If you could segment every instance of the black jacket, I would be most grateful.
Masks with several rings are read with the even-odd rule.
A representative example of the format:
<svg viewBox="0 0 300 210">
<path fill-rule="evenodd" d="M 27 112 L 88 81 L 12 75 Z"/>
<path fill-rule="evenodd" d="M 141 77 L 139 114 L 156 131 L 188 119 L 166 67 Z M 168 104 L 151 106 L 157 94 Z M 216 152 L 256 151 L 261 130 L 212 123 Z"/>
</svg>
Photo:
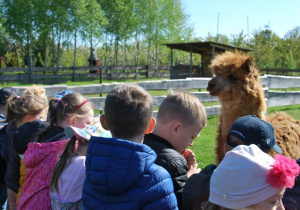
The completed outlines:
<svg viewBox="0 0 300 210">
<path fill-rule="evenodd" d="M 300 176 L 299 174 L 297 178 L 296 176 L 295 184 L 293 188 L 291 189 L 287 188 L 283 196 L 282 202 L 283 200 L 283 204 L 286 210 L 296 210 L 300 209 Z M 297 161 L 297 162 L 300 167 L 300 157 Z"/>
<path fill-rule="evenodd" d="M 157 155 L 157 160 L 156 158 L 155 164 L 159 165 L 166 169 L 170 174 L 173 181 L 174 187 L 174 191 L 177 198 L 178 204 L 179 209 L 182 209 L 182 191 L 185 184 L 188 178 L 187 176 L 188 168 L 187 162 L 183 156 L 175 150 L 169 142 L 162 138 L 156 135 L 151 133 L 152 134 L 146 134 L 144 138 L 144 144 L 148 146 L 152 149 L 154 150 Z"/>
<path fill-rule="evenodd" d="M 6 124 L 4 127 L 1 123 L 0 126 L 0 186 L 3 185 L 5 185 L 5 181 L 4 180 L 6 169 L 5 152 L 5 147 L 6 131 Z"/>
<path fill-rule="evenodd" d="M 12 123 L 9 123 L 6 129 L 5 150 L 5 155 L 6 155 L 5 159 L 6 163 L 5 182 L 8 188 L 13 191 L 17 193 L 20 186 L 19 187 L 20 171 L 20 158 L 13 146 L 13 140 L 15 133 L 17 129 L 15 122 L 10 122 Z"/>
</svg>

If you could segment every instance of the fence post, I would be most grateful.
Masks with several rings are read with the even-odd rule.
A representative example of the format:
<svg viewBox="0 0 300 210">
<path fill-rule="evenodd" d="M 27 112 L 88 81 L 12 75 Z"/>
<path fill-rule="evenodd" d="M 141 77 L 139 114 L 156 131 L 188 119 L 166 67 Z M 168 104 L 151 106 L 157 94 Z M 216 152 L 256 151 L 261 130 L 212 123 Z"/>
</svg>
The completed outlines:
<svg viewBox="0 0 300 210">
<path fill-rule="evenodd" d="M 102 84 L 102 68 L 100 66 L 100 73 L 99 77 L 100 81 L 100 84 Z"/>
<path fill-rule="evenodd" d="M 269 66 L 267 64 L 266 69 L 266 74 L 268 74 L 269 70 Z"/>
<path fill-rule="evenodd" d="M 72 80 L 74 83 L 75 81 L 75 68 L 77 67 L 73 66 Z"/>
<path fill-rule="evenodd" d="M 110 81 L 112 81 L 112 70 L 111 66 L 109 66 L 110 70 Z"/>
<path fill-rule="evenodd" d="M 30 85 L 32 81 L 32 76 L 31 67 L 29 65 L 29 81 Z"/>
<path fill-rule="evenodd" d="M 145 70 L 147 70 L 146 74 L 147 80 L 149 77 L 149 65 L 147 65 L 147 69 Z"/>
</svg>

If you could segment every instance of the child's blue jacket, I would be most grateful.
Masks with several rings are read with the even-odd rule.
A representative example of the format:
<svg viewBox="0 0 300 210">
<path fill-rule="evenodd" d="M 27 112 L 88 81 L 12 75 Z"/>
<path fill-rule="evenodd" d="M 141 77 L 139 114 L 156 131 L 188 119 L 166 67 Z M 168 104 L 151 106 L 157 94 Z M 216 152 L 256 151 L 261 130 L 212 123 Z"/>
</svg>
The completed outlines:
<svg viewBox="0 0 300 210">
<path fill-rule="evenodd" d="M 145 209 L 158 210 L 177 209 L 177 202 L 174 192 L 172 180 L 168 172 L 164 169 L 154 163 L 157 157 L 154 151 L 149 147 L 145 145 L 125 140 L 112 138 L 92 137 L 89 144 L 86 159 L 86 177 L 83 188 L 82 200 L 86 209 Z"/>
</svg>

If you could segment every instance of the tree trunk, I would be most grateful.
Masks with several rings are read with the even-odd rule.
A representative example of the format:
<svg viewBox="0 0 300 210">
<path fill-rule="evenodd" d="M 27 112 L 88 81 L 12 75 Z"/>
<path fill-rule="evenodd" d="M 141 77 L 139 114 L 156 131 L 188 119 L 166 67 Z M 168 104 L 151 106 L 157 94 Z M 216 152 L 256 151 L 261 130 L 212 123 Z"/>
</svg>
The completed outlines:
<svg viewBox="0 0 300 210">
<path fill-rule="evenodd" d="M 76 63 L 77 51 L 76 52 L 77 46 L 77 31 L 75 30 L 74 45 L 74 60 L 73 64 L 74 68 L 76 67 Z"/>
<path fill-rule="evenodd" d="M 126 38 L 125 36 L 124 43 L 124 65 L 126 66 L 127 65 L 127 61 L 126 48 Z"/>
<path fill-rule="evenodd" d="M 137 50 L 136 59 L 136 65 L 139 65 L 139 61 L 140 51 L 140 47 L 138 37 L 138 33 L 136 33 L 136 46 Z"/>
<path fill-rule="evenodd" d="M 17 67 L 20 67 L 19 60 L 19 58 L 16 45 L 14 42 L 14 46 L 16 55 L 17 63 Z"/>
<path fill-rule="evenodd" d="M 158 63 L 158 28 L 156 23 L 156 29 L 155 34 L 156 32 L 155 37 L 156 35 L 155 42 L 155 64 L 157 67 Z"/>
<path fill-rule="evenodd" d="M 148 67 L 150 65 L 150 61 L 151 47 L 151 35 L 149 35 L 149 41 L 148 46 L 148 50 L 147 63 Z"/>
<path fill-rule="evenodd" d="M 57 54 L 57 67 L 61 66 L 60 65 L 60 56 L 61 42 L 61 33 L 59 30 L 58 35 L 58 39 Z M 59 73 L 58 72 L 58 70 L 56 70 L 55 74 Z"/>
<path fill-rule="evenodd" d="M 115 41 L 115 65 L 118 66 L 118 43 L 119 45 L 118 41 L 118 39 L 119 41 L 118 36 L 116 36 Z"/>
</svg>

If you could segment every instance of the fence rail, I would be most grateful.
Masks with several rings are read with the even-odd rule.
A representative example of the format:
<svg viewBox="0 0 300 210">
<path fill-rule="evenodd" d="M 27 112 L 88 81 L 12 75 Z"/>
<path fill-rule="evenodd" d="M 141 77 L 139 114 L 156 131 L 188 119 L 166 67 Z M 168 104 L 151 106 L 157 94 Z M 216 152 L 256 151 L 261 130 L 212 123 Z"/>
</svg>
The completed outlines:
<svg viewBox="0 0 300 210">
<path fill-rule="evenodd" d="M 277 106 L 300 104 L 300 91 L 275 91 L 269 89 L 280 88 L 300 88 L 300 77 L 292 77 L 268 75 L 260 77 L 261 84 L 263 85 L 266 97 L 268 107 Z M 150 81 L 138 82 L 138 84 L 143 87 L 147 90 L 166 90 L 170 89 L 179 90 L 190 90 L 192 89 L 205 90 L 208 82 L 211 78 L 188 78 L 186 79 L 170 80 Z M 90 95 L 107 93 L 115 87 L 124 83 L 104 83 L 104 84 L 72 86 L 62 85 L 49 85 L 44 87 L 48 96 L 52 96 L 59 92 L 66 90 L 70 90 L 74 92 L 78 92 L 84 95 Z M 191 92 L 194 94 L 203 102 L 213 102 L 218 101 L 218 98 L 211 96 L 208 92 L 204 91 L 198 92 Z M 88 97 L 94 104 L 96 110 L 103 111 L 104 109 L 105 97 L 100 97 Z M 208 115 L 214 115 L 219 114 L 220 105 L 205 107 Z M 163 100 L 167 96 L 153 96 L 154 107 L 159 107 Z M 17 87 L 21 90 L 25 90 L 25 87 Z M 155 111 L 154 115 L 157 113 Z"/>
<path fill-rule="evenodd" d="M 24 68 L 17 68 L 13 67 L 9 68 L 0 68 L 0 83 L 6 82 L 31 83 L 39 83 L 50 84 L 60 83 L 68 81 L 88 81 L 95 80 L 99 79 L 100 84 L 102 79 L 110 80 L 114 80 L 143 79 L 154 78 L 158 79 L 165 78 L 169 79 L 172 75 L 179 74 L 189 76 L 183 69 L 188 66 L 183 65 L 179 66 L 174 66 L 174 69 L 178 69 L 176 71 L 170 72 L 170 66 L 165 66 L 140 65 L 136 66 L 92 66 L 70 67 L 46 67 Z M 290 75 L 294 73 L 300 75 L 300 69 L 261 69 L 260 72 L 262 73 L 271 74 Z M 178 78 L 178 75 L 175 77 L 171 78 Z"/>
<path fill-rule="evenodd" d="M 24 68 L 0 68 L 0 82 L 19 82 L 20 84 L 25 83 L 59 83 L 69 81 L 87 81 L 100 79 L 113 80 L 121 79 L 126 80 L 130 79 L 165 78 L 170 78 L 170 66 L 163 66 L 142 65 L 138 66 L 92 66 L 70 67 L 46 67 Z"/>
</svg>

